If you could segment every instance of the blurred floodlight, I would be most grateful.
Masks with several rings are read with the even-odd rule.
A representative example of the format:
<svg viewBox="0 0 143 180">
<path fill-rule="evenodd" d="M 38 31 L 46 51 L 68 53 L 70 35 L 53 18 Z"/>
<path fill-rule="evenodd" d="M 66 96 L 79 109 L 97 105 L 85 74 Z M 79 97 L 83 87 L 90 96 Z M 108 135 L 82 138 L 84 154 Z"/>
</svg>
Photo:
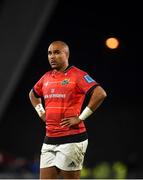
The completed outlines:
<svg viewBox="0 0 143 180">
<path fill-rule="evenodd" d="M 119 45 L 119 40 L 118 39 L 114 37 L 111 37 L 105 40 L 107 41 L 105 42 L 107 47 L 111 49 L 116 49 Z"/>
</svg>

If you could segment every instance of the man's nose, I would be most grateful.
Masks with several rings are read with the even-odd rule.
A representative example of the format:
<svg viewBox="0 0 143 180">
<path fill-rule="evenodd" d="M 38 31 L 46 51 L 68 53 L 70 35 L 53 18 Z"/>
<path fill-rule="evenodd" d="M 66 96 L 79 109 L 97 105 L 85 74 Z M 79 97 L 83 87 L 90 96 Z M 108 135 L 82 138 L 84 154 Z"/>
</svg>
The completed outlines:
<svg viewBox="0 0 143 180">
<path fill-rule="evenodd" d="M 51 55 L 48 55 L 48 59 L 50 60 L 53 59 L 54 55 L 53 54 L 49 54 Z"/>
<path fill-rule="evenodd" d="M 55 55 L 53 52 L 50 56 L 51 59 L 56 56 Z"/>
</svg>

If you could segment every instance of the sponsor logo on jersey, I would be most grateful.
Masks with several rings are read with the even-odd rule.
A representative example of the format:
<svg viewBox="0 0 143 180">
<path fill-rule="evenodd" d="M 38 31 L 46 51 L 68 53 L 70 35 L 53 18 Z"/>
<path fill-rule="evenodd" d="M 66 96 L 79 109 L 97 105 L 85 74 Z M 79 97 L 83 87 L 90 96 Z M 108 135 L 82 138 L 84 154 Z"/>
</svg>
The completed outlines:
<svg viewBox="0 0 143 180">
<path fill-rule="evenodd" d="M 89 76 L 90 75 L 85 75 L 84 78 L 86 81 L 86 82 L 90 83 L 96 81 Z"/>
<path fill-rule="evenodd" d="M 54 98 L 61 98 L 62 99 L 66 97 L 66 94 L 46 94 L 45 96 L 44 94 L 44 99 L 48 99 L 49 97 L 49 99 Z"/>
<path fill-rule="evenodd" d="M 69 81 L 69 79 L 65 79 L 60 83 L 63 85 L 69 84 L 70 79 Z"/>
</svg>

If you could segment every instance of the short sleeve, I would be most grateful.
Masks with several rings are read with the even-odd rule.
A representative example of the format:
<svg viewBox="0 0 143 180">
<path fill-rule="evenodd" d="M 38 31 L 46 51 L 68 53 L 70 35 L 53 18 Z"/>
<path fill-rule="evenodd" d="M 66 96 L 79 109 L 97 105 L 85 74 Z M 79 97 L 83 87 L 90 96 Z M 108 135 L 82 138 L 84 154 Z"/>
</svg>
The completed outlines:
<svg viewBox="0 0 143 180">
<path fill-rule="evenodd" d="M 98 83 L 97 83 L 95 79 L 93 79 L 90 75 L 85 72 L 84 72 L 80 73 L 80 74 L 78 78 L 78 86 L 81 91 L 86 94 L 90 89 L 94 88 L 100 84 Z"/>
<path fill-rule="evenodd" d="M 39 81 L 35 84 L 33 88 L 34 94 L 38 95 L 36 96 L 39 97 L 37 96 L 42 97 L 43 95 L 42 89 L 43 85 L 43 82 L 44 76 L 42 76 Z"/>
</svg>

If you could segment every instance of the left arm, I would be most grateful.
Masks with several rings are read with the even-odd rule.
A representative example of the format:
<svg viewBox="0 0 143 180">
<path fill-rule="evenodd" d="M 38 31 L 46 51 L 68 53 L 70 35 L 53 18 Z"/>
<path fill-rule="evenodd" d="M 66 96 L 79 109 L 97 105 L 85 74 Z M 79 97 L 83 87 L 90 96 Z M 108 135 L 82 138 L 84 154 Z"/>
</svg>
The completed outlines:
<svg viewBox="0 0 143 180">
<path fill-rule="evenodd" d="M 87 107 L 88 107 L 94 112 L 102 103 L 107 96 L 106 92 L 105 91 L 101 86 L 97 86 L 93 91 L 88 104 Z"/>
<path fill-rule="evenodd" d="M 106 92 L 105 91 L 101 86 L 97 86 L 92 92 L 90 99 L 88 103 L 88 104 L 79 117 L 74 117 L 66 118 L 62 119 L 61 126 L 68 126 L 68 127 L 78 124 L 83 120 L 84 120 L 90 116 L 102 103 L 107 96 Z"/>
</svg>

